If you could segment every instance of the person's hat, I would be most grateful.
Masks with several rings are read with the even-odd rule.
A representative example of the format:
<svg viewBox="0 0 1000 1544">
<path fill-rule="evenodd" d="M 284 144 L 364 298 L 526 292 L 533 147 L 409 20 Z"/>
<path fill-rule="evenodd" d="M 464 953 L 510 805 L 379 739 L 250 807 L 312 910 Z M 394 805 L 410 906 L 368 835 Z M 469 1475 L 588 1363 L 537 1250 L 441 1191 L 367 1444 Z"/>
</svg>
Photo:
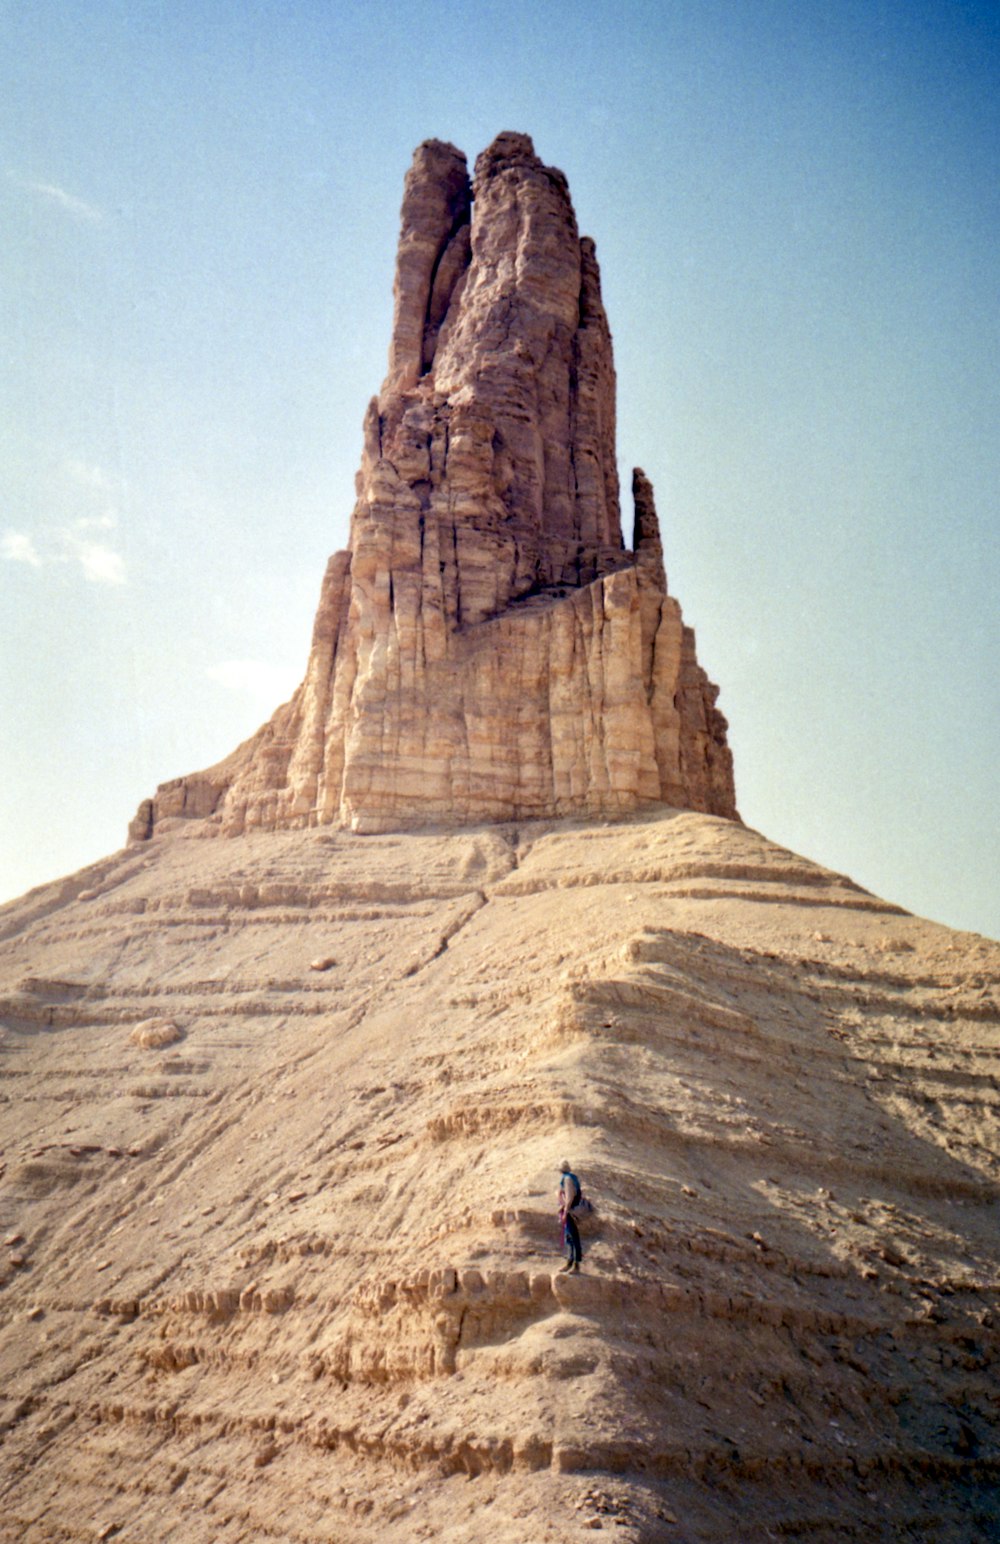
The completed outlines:
<svg viewBox="0 0 1000 1544">
<path fill-rule="evenodd" d="M 560 1165 L 560 1171 L 563 1173 L 571 1172 L 571 1166 L 568 1160 L 562 1159 Z"/>
</svg>

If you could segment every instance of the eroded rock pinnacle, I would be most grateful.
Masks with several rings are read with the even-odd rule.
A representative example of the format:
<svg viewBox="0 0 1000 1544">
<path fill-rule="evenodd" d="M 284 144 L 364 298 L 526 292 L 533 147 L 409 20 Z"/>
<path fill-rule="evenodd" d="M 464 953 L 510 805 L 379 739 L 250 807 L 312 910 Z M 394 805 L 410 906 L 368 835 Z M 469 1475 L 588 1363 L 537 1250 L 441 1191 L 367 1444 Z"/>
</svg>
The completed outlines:
<svg viewBox="0 0 1000 1544">
<path fill-rule="evenodd" d="M 224 764 L 163 786 L 133 821 L 132 838 L 147 837 L 164 818 L 209 817 L 227 831 L 333 823 L 366 829 L 566 815 L 613 815 L 659 802 L 736 817 L 732 764 L 714 688 L 696 662 L 693 637 L 667 589 L 652 487 L 641 471 L 634 476 L 635 551 L 623 546 L 615 445 L 615 373 L 594 242 L 580 238 L 565 176 L 540 162 L 528 135 L 504 132 L 478 157 L 471 182 L 462 152 L 436 139 L 419 145 L 405 181 L 394 289 L 394 318 L 386 380 L 368 407 L 349 549 L 332 557 L 324 580 L 305 680 L 291 701 Z"/>
</svg>

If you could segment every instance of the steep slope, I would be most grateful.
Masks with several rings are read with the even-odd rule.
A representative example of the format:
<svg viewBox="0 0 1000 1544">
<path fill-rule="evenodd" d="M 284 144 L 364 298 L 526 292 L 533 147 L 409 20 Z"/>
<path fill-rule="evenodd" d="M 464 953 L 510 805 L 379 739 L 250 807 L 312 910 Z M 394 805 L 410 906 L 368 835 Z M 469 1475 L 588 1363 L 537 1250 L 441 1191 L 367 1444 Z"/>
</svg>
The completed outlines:
<svg viewBox="0 0 1000 1544">
<path fill-rule="evenodd" d="M 915 919 L 730 821 L 670 810 L 608 824 L 550 823 L 364 837 L 328 828 L 209 840 L 211 822 L 189 821 L 0 911 L 0 1238 L 0 1537 L 11 1540 L 360 1541 L 575 1540 L 602 1526 L 623 1540 L 987 1539 L 999 1531 L 997 1414 L 999 945 Z M 553 1192 L 566 1154 L 597 1206 L 584 1223 L 584 1273 L 560 1277 Z"/>
</svg>

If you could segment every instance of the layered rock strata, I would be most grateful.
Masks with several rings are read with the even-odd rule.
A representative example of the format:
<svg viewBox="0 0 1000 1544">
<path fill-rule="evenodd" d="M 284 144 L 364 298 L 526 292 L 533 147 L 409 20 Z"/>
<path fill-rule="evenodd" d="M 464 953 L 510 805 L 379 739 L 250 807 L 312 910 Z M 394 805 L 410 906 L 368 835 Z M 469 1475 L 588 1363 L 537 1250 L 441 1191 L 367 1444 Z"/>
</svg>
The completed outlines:
<svg viewBox="0 0 1000 1544">
<path fill-rule="evenodd" d="M 293 698 L 246 744 L 215 768 L 166 784 L 140 808 L 129 834 L 143 839 L 167 816 L 209 817 L 226 832 L 334 823 L 368 831 L 431 823 L 623 812 L 659 802 L 735 818 L 732 764 L 715 688 L 697 663 L 693 636 L 667 589 L 652 487 L 641 471 L 634 474 L 635 534 L 631 552 L 623 544 L 615 450 L 615 372 L 593 241 L 579 236 L 565 177 L 537 159 L 528 136 L 505 133 L 478 158 L 471 183 L 462 153 L 432 140 L 419 147 L 405 182 L 388 375 L 367 413 L 349 550 L 331 557 L 324 580 L 306 676 Z"/>
<path fill-rule="evenodd" d="M 194 821 L 0 909 L 0 1537 L 5 1543 L 362 1544 L 578 1544 L 594 1532 L 619 1544 L 900 1544 L 1000 1539 L 1000 1096 L 1000 945 L 919 920 L 738 824 L 690 812 L 656 811 L 613 822 L 556 822 L 362 837 L 328 827 L 204 842 Z M 583 1274 L 562 1276 L 554 1192 L 566 1153 L 597 1208 L 583 1219 Z"/>
</svg>

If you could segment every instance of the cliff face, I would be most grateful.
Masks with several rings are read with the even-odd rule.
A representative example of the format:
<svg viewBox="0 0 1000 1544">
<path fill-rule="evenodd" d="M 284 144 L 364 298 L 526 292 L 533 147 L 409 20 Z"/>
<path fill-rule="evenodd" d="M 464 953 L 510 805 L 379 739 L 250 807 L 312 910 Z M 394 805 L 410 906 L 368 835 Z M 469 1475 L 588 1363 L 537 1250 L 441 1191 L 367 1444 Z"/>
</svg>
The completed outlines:
<svg viewBox="0 0 1000 1544">
<path fill-rule="evenodd" d="M 696 662 L 694 640 L 666 586 L 652 487 L 640 471 L 634 475 L 635 531 L 632 552 L 623 544 L 615 452 L 615 374 L 593 243 L 580 237 L 564 176 L 539 162 L 528 136 L 506 133 L 478 158 L 471 184 L 463 154 L 433 140 L 419 146 L 405 182 L 388 375 L 368 408 L 349 550 L 329 560 L 305 680 L 291 701 L 248 743 L 217 768 L 163 786 L 139 811 L 130 834 L 144 838 L 165 816 L 210 816 L 227 831 L 336 823 L 367 831 L 431 823 L 624 812 L 659 802 L 736 818 L 731 758 L 714 688 Z"/>
</svg>

